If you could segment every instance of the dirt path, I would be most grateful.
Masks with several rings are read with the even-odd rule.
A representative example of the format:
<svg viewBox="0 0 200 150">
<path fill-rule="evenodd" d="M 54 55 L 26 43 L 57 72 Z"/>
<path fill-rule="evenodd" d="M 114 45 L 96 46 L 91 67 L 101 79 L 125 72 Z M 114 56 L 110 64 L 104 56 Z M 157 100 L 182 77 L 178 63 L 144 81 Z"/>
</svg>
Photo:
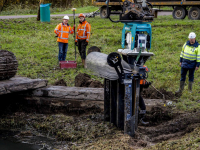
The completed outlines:
<svg viewBox="0 0 200 150">
<path fill-rule="evenodd" d="M 160 11 L 160 13 L 159 11 L 157 15 L 160 16 L 172 15 L 172 11 Z"/>
<path fill-rule="evenodd" d="M 15 16 L 0 16 L 0 19 L 11 19 L 22 18 L 26 18 L 35 17 L 36 19 L 37 15 L 17 15 Z M 168 15 L 172 15 L 172 12 L 166 11 L 161 11 L 163 12 L 158 12 L 158 16 Z M 51 13 L 50 17 L 55 17 L 67 15 L 69 16 L 73 16 L 73 14 L 60 14 L 52 15 Z M 85 15 L 89 14 L 90 13 L 86 13 Z M 75 15 L 78 16 L 78 14 Z"/>
<path fill-rule="evenodd" d="M 37 15 L 17 15 L 15 16 L 0 16 L 0 19 L 11 19 L 24 18 L 28 18 L 35 17 L 36 19 Z M 58 14 L 54 15 L 50 15 L 50 17 L 57 17 L 66 15 L 71 16 L 73 16 L 73 14 Z M 78 14 L 75 15 L 78 16 Z"/>
</svg>

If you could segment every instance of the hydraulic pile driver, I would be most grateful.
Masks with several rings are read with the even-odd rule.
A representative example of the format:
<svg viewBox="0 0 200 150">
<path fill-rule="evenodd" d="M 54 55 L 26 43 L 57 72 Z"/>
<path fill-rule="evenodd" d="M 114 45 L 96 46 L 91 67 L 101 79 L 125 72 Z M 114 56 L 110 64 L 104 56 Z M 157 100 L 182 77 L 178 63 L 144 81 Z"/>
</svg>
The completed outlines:
<svg viewBox="0 0 200 150">
<path fill-rule="evenodd" d="M 126 133 L 132 136 L 134 135 L 137 128 L 138 122 L 139 105 L 140 83 L 140 79 L 147 79 L 147 72 L 144 66 L 145 62 L 149 59 L 149 57 L 155 55 L 149 51 L 151 48 L 151 43 L 152 35 L 151 26 L 149 23 L 153 21 L 154 15 L 152 5 L 144 0 L 137 0 L 133 3 L 127 0 L 124 1 L 122 7 L 123 9 L 118 21 L 114 21 L 110 18 L 109 9 L 109 0 L 105 3 L 107 3 L 107 11 L 109 15 L 109 19 L 113 22 L 120 22 L 124 24 L 122 31 L 122 39 L 121 43 L 122 49 L 117 49 L 119 50 L 108 55 L 101 53 L 97 52 L 93 52 L 88 55 L 86 59 L 87 68 L 92 70 L 95 74 L 105 78 L 104 83 L 104 117 L 105 121 L 109 121 L 114 124 L 121 129 Z M 123 59 L 122 60 L 120 54 L 121 54 Z"/>
</svg>

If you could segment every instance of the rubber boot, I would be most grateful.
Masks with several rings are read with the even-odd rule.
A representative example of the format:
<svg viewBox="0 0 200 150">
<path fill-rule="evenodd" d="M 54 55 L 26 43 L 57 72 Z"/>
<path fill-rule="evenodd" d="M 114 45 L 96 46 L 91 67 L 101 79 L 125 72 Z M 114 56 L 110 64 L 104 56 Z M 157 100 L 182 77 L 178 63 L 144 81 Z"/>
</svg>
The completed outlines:
<svg viewBox="0 0 200 150">
<path fill-rule="evenodd" d="M 193 82 L 189 82 L 188 87 L 189 92 L 191 93 L 192 92 L 192 88 Z"/>
<path fill-rule="evenodd" d="M 82 61 L 84 68 L 86 68 L 85 61 L 85 59 L 82 59 Z"/>
<path fill-rule="evenodd" d="M 145 122 L 143 119 L 145 118 L 146 110 L 140 110 L 139 115 L 141 116 L 140 121 L 140 123 L 144 125 L 148 125 L 149 123 L 150 122 Z"/>
<path fill-rule="evenodd" d="M 182 93 L 182 92 L 184 89 L 185 81 L 180 81 L 180 86 L 178 91 L 176 91 L 176 94 L 181 93 Z"/>
</svg>

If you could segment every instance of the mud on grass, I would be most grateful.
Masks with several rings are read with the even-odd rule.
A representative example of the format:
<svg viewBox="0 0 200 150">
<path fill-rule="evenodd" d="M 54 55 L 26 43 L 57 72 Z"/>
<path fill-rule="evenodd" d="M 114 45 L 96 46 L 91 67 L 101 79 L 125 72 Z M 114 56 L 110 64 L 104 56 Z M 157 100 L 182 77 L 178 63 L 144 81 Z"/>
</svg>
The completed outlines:
<svg viewBox="0 0 200 150">
<path fill-rule="evenodd" d="M 166 90 L 161 88 L 161 89 L 158 90 L 160 91 L 155 90 L 151 85 L 149 88 L 143 90 L 142 95 L 144 98 L 153 99 L 163 99 L 163 98 L 167 100 L 172 100 L 176 98 L 175 94 L 174 93 L 170 91 L 166 91 Z"/>
<path fill-rule="evenodd" d="M 149 126 L 142 126 L 140 123 L 134 138 L 123 134 L 123 131 L 118 130 L 116 127 L 109 123 L 104 121 L 104 116 L 102 111 L 92 111 L 85 113 L 79 114 L 75 114 L 59 113 L 58 110 L 56 114 L 54 113 L 47 113 L 46 110 L 42 113 L 42 106 L 39 114 L 36 110 L 34 114 L 32 108 L 31 112 L 25 111 L 16 110 L 15 113 L 8 115 L 1 115 L 0 124 L 0 129 L 13 130 L 18 131 L 17 136 L 22 139 L 29 136 L 42 136 L 50 139 L 54 139 L 54 142 L 58 143 L 61 141 L 65 143 L 69 149 L 132 149 L 147 148 L 152 149 L 151 147 L 153 144 L 155 149 L 161 147 L 165 150 L 165 146 L 169 145 L 169 140 L 177 140 L 173 145 L 174 146 L 184 141 L 179 140 L 182 136 L 186 136 L 187 133 L 193 132 L 200 132 L 200 112 L 183 113 L 173 112 L 169 107 L 155 106 L 157 107 L 152 107 L 151 111 L 148 111 L 145 120 L 149 122 Z M 194 147 L 200 142 L 200 134 L 195 134 L 196 140 L 192 138 L 189 144 L 190 149 Z M 189 146 L 185 145 L 186 149 Z M 190 134 L 187 136 L 191 136 Z M 51 143 L 47 143 L 47 145 Z"/>
</svg>

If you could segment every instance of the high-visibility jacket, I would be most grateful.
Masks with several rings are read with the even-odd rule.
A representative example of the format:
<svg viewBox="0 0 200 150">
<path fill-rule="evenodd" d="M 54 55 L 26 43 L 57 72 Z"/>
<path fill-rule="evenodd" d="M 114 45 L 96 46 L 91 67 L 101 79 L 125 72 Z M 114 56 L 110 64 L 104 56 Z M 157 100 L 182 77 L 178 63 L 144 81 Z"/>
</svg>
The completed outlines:
<svg viewBox="0 0 200 150">
<path fill-rule="evenodd" d="M 63 24 L 65 23 L 61 23 L 57 25 L 54 31 L 58 36 L 57 41 L 57 42 L 68 43 L 69 34 L 73 34 L 74 32 L 74 27 L 73 30 L 69 24 L 65 25 Z"/>
<path fill-rule="evenodd" d="M 198 42 L 196 40 L 195 42 L 192 46 L 188 40 L 183 46 L 182 49 L 180 57 L 181 67 L 191 69 L 197 67 L 199 67 L 200 63 L 200 46 Z"/>
<path fill-rule="evenodd" d="M 75 42 L 77 42 L 79 38 L 80 39 L 86 39 L 86 42 L 89 42 L 91 29 L 91 26 L 86 20 L 81 23 L 79 25 L 77 29 L 76 38 Z"/>
</svg>

